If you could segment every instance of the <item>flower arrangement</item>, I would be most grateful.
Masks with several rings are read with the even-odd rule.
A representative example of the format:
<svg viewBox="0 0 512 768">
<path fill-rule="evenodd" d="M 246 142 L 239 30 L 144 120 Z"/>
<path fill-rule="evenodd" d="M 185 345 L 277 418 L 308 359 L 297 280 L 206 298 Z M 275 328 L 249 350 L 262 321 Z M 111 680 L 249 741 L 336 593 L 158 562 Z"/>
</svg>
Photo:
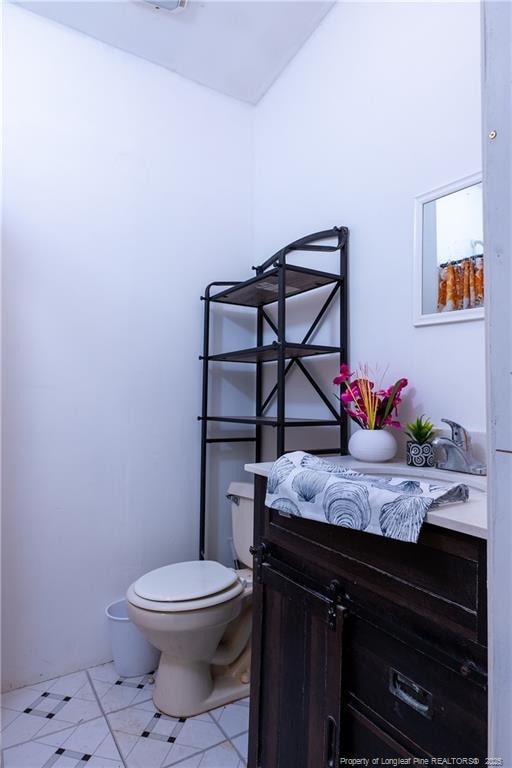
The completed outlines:
<svg viewBox="0 0 512 768">
<path fill-rule="evenodd" d="M 397 408 L 401 401 L 401 393 L 408 384 L 408 379 L 400 378 L 393 385 L 386 389 L 382 388 L 382 383 L 385 373 L 380 376 L 380 382 L 377 389 L 372 377 L 376 378 L 367 364 L 360 364 L 355 372 L 351 372 L 347 363 L 340 366 L 339 375 L 332 380 L 334 384 L 345 388 L 339 398 L 347 415 L 364 430 L 380 430 L 387 426 L 401 429 L 401 424 L 393 415 L 397 416 Z"/>
<path fill-rule="evenodd" d="M 406 433 L 411 440 L 421 445 L 431 441 L 440 431 L 434 425 L 432 421 L 423 414 L 414 421 L 406 424 Z"/>
</svg>

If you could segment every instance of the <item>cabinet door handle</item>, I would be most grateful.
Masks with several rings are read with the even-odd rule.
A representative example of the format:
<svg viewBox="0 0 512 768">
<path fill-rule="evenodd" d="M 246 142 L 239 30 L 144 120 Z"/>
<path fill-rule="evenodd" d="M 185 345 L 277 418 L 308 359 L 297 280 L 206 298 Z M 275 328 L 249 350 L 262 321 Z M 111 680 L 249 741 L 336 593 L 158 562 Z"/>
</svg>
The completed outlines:
<svg viewBox="0 0 512 768">
<path fill-rule="evenodd" d="M 433 715 L 433 698 L 431 693 L 393 668 L 390 668 L 389 681 L 389 690 L 391 694 L 423 716 L 431 719 Z"/>
<path fill-rule="evenodd" d="M 326 754 L 325 768 L 336 768 L 338 764 L 337 755 L 337 726 L 336 722 L 332 716 L 328 716 L 326 720 L 325 733 L 326 741 L 325 756 Z"/>
</svg>

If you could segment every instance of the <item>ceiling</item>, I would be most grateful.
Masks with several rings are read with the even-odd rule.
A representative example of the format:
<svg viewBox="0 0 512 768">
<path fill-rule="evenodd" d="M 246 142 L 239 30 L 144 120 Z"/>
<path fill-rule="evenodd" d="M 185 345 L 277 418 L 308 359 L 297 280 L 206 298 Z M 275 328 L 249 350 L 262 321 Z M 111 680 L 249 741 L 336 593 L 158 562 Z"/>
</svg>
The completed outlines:
<svg viewBox="0 0 512 768">
<path fill-rule="evenodd" d="M 80 31 L 94 38 L 153 62 L 194 81 L 246 102 L 256 104 L 315 29 L 334 4 L 332 0 L 271 0 L 191 0 L 183 11 L 173 12 L 144 1 L 126 0 L 79 1 L 67 0 L 15 0 L 23 7 Z"/>
</svg>

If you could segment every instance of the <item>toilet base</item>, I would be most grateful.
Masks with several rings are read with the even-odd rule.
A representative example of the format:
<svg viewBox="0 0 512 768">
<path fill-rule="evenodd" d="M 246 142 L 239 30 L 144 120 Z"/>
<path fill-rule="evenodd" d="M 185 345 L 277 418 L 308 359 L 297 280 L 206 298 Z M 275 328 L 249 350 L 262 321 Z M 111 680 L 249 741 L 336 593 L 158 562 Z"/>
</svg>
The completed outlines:
<svg viewBox="0 0 512 768">
<path fill-rule="evenodd" d="M 157 674 L 153 700 L 156 708 L 163 713 L 173 717 L 190 717 L 227 704 L 248 696 L 250 691 L 250 643 L 233 664 L 226 666 L 211 666 L 204 663 L 185 664 L 176 665 L 173 661 L 162 654 Z"/>
</svg>

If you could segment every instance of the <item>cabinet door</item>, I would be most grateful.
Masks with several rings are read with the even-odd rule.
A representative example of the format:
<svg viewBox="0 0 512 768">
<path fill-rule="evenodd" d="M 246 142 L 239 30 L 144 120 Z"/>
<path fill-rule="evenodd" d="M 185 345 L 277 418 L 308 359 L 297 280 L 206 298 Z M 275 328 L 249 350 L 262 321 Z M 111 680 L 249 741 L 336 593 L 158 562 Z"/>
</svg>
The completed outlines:
<svg viewBox="0 0 512 768">
<path fill-rule="evenodd" d="M 253 662 L 251 674 L 251 726 L 249 750 L 249 768 L 336 768 L 339 764 L 342 651 L 344 608 L 318 592 L 286 576 L 266 563 L 261 568 L 261 579 L 254 585 Z"/>
</svg>

